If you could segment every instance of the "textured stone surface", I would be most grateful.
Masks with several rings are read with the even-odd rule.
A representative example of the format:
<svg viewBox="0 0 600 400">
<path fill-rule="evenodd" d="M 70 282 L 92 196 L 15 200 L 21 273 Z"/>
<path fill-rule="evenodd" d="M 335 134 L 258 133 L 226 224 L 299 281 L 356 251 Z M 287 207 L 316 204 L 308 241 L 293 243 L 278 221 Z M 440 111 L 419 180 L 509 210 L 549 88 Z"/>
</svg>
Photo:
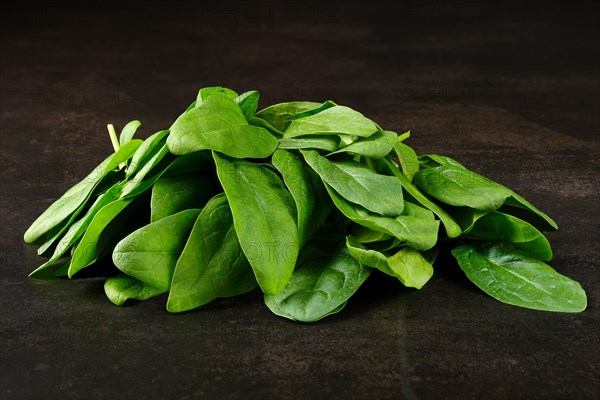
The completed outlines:
<svg viewBox="0 0 600 400">
<path fill-rule="evenodd" d="M 378 398 L 435 399 L 595 398 L 599 390 L 598 283 L 599 83 L 598 12 L 592 2 L 563 5 L 504 3 L 486 9 L 470 1 L 454 9 L 436 1 L 407 3 L 392 7 L 376 3 L 338 7 L 318 1 L 287 6 L 274 2 L 208 6 L 166 4 L 155 9 L 144 3 L 67 7 L 49 3 L 2 6 L 0 77 L 1 186 L 0 191 L 1 335 L 0 398 L 7 399 Z M 469 283 L 449 257 L 440 257 L 433 280 L 420 291 L 408 290 L 379 275 L 372 277 L 342 313 L 311 325 L 297 324 L 272 316 L 257 293 L 217 302 L 201 310 L 175 316 L 166 313 L 164 296 L 130 307 L 116 308 L 104 297 L 101 279 L 45 282 L 30 281 L 26 275 L 42 261 L 20 238 L 35 217 L 112 150 L 104 126 L 140 118 L 142 137 L 167 126 L 192 101 L 199 87 L 216 84 L 242 90 L 260 89 L 263 105 L 293 99 L 328 100 L 356 107 L 388 129 L 414 133 L 410 143 L 420 152 L 437 152 L 457 158 L 470 167 L 517 190 L 555 218 L 562 229 L 549 236 L 556 256 L 552 263 L 557 270 L 580 281 L 589 295 L 589 310 L 580 314 L 544 313 L 507 306 L 488 298 Z"/>
</svg>

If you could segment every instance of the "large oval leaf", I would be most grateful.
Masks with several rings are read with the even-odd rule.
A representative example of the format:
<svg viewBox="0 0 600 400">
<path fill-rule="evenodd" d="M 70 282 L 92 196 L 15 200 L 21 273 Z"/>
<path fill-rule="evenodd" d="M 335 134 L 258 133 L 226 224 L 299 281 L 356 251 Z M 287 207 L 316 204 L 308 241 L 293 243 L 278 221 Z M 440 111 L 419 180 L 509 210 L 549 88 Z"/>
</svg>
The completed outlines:
<svg viewBox="0 0 600 400">
<path fill-rule="evenodd" d="M 151 286 L 165 291 L 169 289 L 174 269 L 180 255 L 183 250 L 193 226 L 200 212 L 198 209 L 191 209 L 169 216 L 147 225 L 135 231 L 120 241 L 114 249 L 112 256 L 114 264 L 123 272 Z"/>
<path fill-rule="evenodd" d="M 321 178 L 325 182 L 344 198 L 350 202 L 358 204 L 371 211 L 386 216 L 396 216 L 401 214 L 404 208 L 404 204 L 401 184 L 395 177 L 378 174 L 365 165 L 356 162 L 346 161 L 333 162 L 322 156 L 315 150 L 301 151 L 306 161 Z"/>
<path fill-rule="evenodd" d="M 277 148 L 278 140 L 265 129 L 261 127 L 249 125 L 244 115 L 237 104 L 225 96 L 214 95 L 209 97 L 203 105 L 184 114 L 171 127 L 171 132 L 167 140 L 167 144 L 171 152 L 178 155 L 191 153 L 202 150 L 213 150 L 237 158 L 267 158 Z"/>
<path fill-rule="evenodd" d="M 277 315 L 297 321 L 306 322 L 313 322 L 340 310 L 347 301 L 367 278 L 371 272 L 371 268 L 365 266 L 352 257 L 344 245 L 336 253 L 332 254 L 331 247 L 327 242 L 329 251 L 325 250 L 318 256 L 314 254 L 308 258 L 304 258 L 299 263 L 285 289 L 276 295 L 265 295 L 265 302 L 271 311 Z"/>
<path fill-rule="evenodd" d="M 296 211 L 294 201 L 281 180 L 275 173 L 266 167 L 255 163 L 239 160 L 230 161 L 214 152 L 213 153 L 219 179 L 229 200 L 236 232 L 243 250 L 253 269 L 261 289 L 268 294 L 276 294 L 285 287 L 293 271 L 299 249 L 298 229 L 295 220 Z"/>
<path fill-rule="evenodd" d="M 509 304 L 538 310 L 562 312 L 581 312 L 587 307 L 587 298 L 585 292 L 579 283 L 560 274 L 543 262 L 535 258 L 512 244 L 500 242 L 483 242 L 475 246 L 463 245 L 454 249 L 452 253 L 461 268 L 470 280 L 482 290 L 499 301 Z"/>
<path fill-rule="evenodd" d="M 277 149 L 273 155 L 272 160 L 273 165 L 282 174 L 285 184 L 292 195 L 296 204 L 298 231 L 301 247 L 322 224 L 326 217 L 332 209 L 332 205 L 328 198 L 326 191 L 321 181 L 312 170 L 295 155 L 282 149 Z"/>
<path fill-rule="evenodd" d="M 315 114 L 293 120 L 284 132 L 284 137 L 294 137 L 308 135 L 320 135 L 343 134 L 365 137 L 370 136 L 379 130 L 376 124 L 362 114 L 348 107 L 336 105 L 319 112 Z"/>
<path fill-rule="evenodd" d="M 490 211 L 499 208 L 512 193 L 509 189 L 462 167 L 451 165 L 442 165 L 437 167 L 421 170 L 415 174 L 414 181 L 417 187 L 433 197 L 447 204 L 455 206 L 465 206 L 485 211 Z"/>
<path fill-rule="evenodd" d="M 235 296 L 249 291 L 255 288 L 257 284 L 251 267 L 242 251 L 234 228 L 232 215 L 225 194 L 219 194 L 210 200 L 197 218 L 183 251 L 177 262 L 171 283 L 170 292 L 167 304 L 167 310 L 171 312 L 182 312 L 204 305 L 218 298 Z"/>
</svg>

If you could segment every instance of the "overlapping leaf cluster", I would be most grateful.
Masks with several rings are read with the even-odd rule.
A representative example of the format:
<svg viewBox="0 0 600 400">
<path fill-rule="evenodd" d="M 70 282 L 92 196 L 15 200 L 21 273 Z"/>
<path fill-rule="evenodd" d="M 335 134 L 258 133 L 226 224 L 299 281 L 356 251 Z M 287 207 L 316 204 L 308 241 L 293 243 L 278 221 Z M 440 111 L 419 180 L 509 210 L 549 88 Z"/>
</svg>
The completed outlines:
<svg viewBox="0 0 600 400">
<path fill-rule="evenodd" d="M 410 133 L 400 135 L 383 129 L 357 111 L 334 103 L 294 102 L 276 104 L 257 112 L 259 92 L 237 93 L 219 86 L 201 89 L 196 101 L 167 129 L 142 140 L 132 138 L 140 123 L 134 120 L 123 129 L 118 141 L 112 132 L 116 151 L 42 214 L 25 233 L 25 242 L 40 244 L 39 254 L 51 258 L 30 275 L 38 278 L 75 275 L 109 253 L 120 274 L 107 279 L 104 290 L 111 301 L 119 306 L 131 300 L 143 300 L 168 292 L 167 309 L 172 312 L 188 311 L 220 298 L 238 295 L 261 287 L 267 307 L 277 315 L 300 321 L 315 321 L 340 310 L 375 269 L 394 278 L 407 287 L 420 289 L 433 275 L 437 251 L 449 248 L 468 278 L 489 295 L 503 302 L 540 310 L 574 312 L 586 309 L 586 295 L 580 285 L 544 264 L 552 258 L 551 247 L 540 229 L 558 229 L 553 220 L 513 191 L 470 170 L 451 158 L 432 154 L 419 156 L 405 142 Z"/>
</svg>

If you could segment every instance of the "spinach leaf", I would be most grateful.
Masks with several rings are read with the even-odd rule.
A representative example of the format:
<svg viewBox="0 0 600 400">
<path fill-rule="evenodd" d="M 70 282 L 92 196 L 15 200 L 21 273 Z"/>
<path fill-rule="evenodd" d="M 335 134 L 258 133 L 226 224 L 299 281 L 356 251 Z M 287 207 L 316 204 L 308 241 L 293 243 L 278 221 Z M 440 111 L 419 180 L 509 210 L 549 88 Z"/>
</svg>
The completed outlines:
<svg viewBox="0 0 600 400">
<path fill-rule="evenodd" d="M 414 181 L 417 187 L 433 197 L 447 204 L 455 206 L 465 206 L 484 211 L 488 211 L 495 210 L 501 206 L 508 197 L 512 194 L 510 190 L 492 181 L 464 168 L 451 165 L 443 165 L 436 167 L 418 171 L 415 175 Z"/>
<path fill-rule="evenodd" d="M 179 155 L 186 154 L 202 150 L 213 150 L 237 158 L 265 158 L 271 155 L 277 147 L 278 140 L 265 129 L 261 127 L 249 125 L 243 113 L 235 102 L 223 96 L 209 96 L 203 106 L 190 111 L 177 120 L 171 128 L 171 132 L 167 139 L 168 148 L 174 154 Z"/>
<path fill-rule="evenodd" d="M 368 137 L 375 133 L 379 130 L 375 123 L 360 113 L 348 107 L 342 106 L 333 106 L 322 111 L 316 114 L 292 120 L 288 127 L 284 130 L 284 137 L 294 137 L 306 135 L 322 135 L 341 134 L 354 135 L 362 137 Z"/>
<path fill-rule="evenodd" d="M 41 277 L 40 272 L 51 266 L 55 266 L 57 260 L 64 256 L 69 249 L 81 238 L 97 213 L 101 209 L 106 205 L 118 199 L 122 189 L 122 183 L 117 183 L 106 192 L 98 197 L 94 203 L 80 219 L 72 224 L 58 243 L 53 254 L 48 261 L 32 272 L 29 276 L 35 278 Z"/>
<path fill-rule="evenodd" d="M 155 169 L 166 158 L 167 164 L 170 160 L 170 154 L 166 145 L 163 145 L 158 152 L 155 153 L 144 165 L 126 184 L 120 196 L 123 198 L 134 196 L 139 192 L 138 188 L 142 183 L 145 177 Z M 165 168 L 157 168 L 162 171 Z"/>
<path fill-rule="evenodd" d="M 160 219 L 187 209 L 196 208 L 202 208 L 206 203 L 216 192 L 217 188 L 212 178 L 207 176 L 201 175 L 196 172 L 181 174 L 173 176 L 163 176 L 157 180 L 152 187 L 151 208 L 151 223 Z"/>
<path fill-rule="evenodd" d="M 531 225 L 524 221 L 510 215 L 495 211 L 483 216 L 474 223 L 473 227 L 468 233 L 467 237 L 485 240 L 490 240 L 511 242 L 521 249 L 526 251 L 544 261 L 550 261 L 553 255 L 550 244 L 544 235 Z"/>
<path fill-rule="evenodd" d="M 288 284 L 280 293 L 273 295 L 265 294 L 265 303 L 272 312 L 280 316 L 297 321 L 306 322 L 313 322 L 333 313 L 340 311 L 348 300 L 368 277 L 372 269 L 365 266 L 352 257 L 346 248 L 342 245 L 333 255 L 331 245 L 326 242 L 326 246 L 322 254 L 300 260 Z"/>
<path fill-rule="evenodd" d="M 446 208 L 448 212 L 452 217 L 460 226 L 462 230 L 462 236 L 464 236 L 470 232 L 473 228 L 478 220 L 490 212 L 488 211 L 484 211 L 471 208 L 467 207 L 459 207 L 447 206 Z"/>
<path fill-rule="evenodd" d="M 399 141 L 394 145 L 394 150 L 399 160 L 402 171 L 408 181 L 412 183 L 414 176 L 419 170 L 419 162 L 416 154 L 414 150 L 410 147 Z"/>
<path fill-rule="evenodd" d="M 131 221 L 140 210 L 135 205 L 130 208 L 129 212 L 124 212 L 136 199 L 139 204 L 146 199 L 129 198 L 114 201 L 101 208 L 92 219 L 83 236 L 74 251 L 68 272 L 69 279 L 82 269 L 92 264 L 109 252 L 114 244 L 114 240 L 118 238 L 122 231 L 131 228 Z"/>
<path fill-rule="evenodd" d="M 295 119 L 307 117 L 321 112 L 329 108 L 336 106 L 337 104 L 330 100 L 327 100 L 319 106 L 315 108 L 310 109 L 303 111 L 299 111 L 299 112 L 295 114 Z"/>
<path fill-rule="evenodd" d="M 402 242 L 408 244 L 418 250 L 427 250 L 433 247 L 437 240 L 437 234 L 439 227 L 439 221 L 432 219 L 425 219 L 402 215 L 395 218 L 386 217 L 371 213 L 359 205 L 354 204 L 349 202 L 342 197 L 332 188 L 326 184 L 325 186 L 336 207 L 350 220 L 365 227 L 396 237 Z"/>
<path fill-rule="evenodd" d="M 333 152 L 338 149 L 340 139 L 336 136 L 303 136 L 296 138 L 280 138 L 278 147 L 284 149 L 315 149 Z"/>
<path fill-rule="evenodd" d="M 557 230 L 558 226 L 554 220 L 521 196 L 514 192 L 507 198 L 502 210 L 508 213 L 516 216 L 531 223 L 540 229 Z"/>
<path fill-rule="evenodd" d="M 208 99 L 214 95 L 214 97 L 219 97 L 226 100 L 233 100 L 237 98 L 238 94 L 234 91 L 230 89 L 219 86 L 213 87 L 208 87 L 200 89 L 197 97 L 195 107 L 197 108 L 202 106 L 206 103 Z"/>
<path fill-rule="evenodd" d="M 401 184 L 396 178 L 379 174 L 362 164 L 351 161 L 337 161 L 333 162 L 323 157 L 317 151 L 316 150 L 301 151 L 306 161 L 319 176 L 325 182 L 338 192 L 343 197 L 349 201 L 358 204 L 371 211 L 386 216 L 396 216 L 401 214 L 404 208 L 404 204 Z"/>
<path fill-rule="evenodd" d="M 302 246 L 322 224 L 332 208 L 324 187 L 319 178 L 297 157 L 291 153 L 279 148 L 272 156 L 272 161 L 273 165 L 282 175 L 286 186 L 294 199 L 296 207 L 297 215 L 298 234 L 300 246 Z"/>
<path fill-rule="evenodd" d="M 126 170 L 126 176 L 129 177 L 137 172 L 138 168 L 146 164 L 146 162 L 154 156 L 163 146 L 166 142 L 166 138 L 169 133 L 168 129 L 156 133 L 147 138 L 137 149 L 133 155 L 130 163 Z"/>
<path fill-rule="evenodd" d="M 70 217 L 69 222 L 62 229 L 68 228 L 68 225 L 73 222 L 78 213 L 82 210 L 94 189 L 113 169 L 117 168 L 119 164 L 129 159 L 142 142 L 139 140 L 132 140 L 119 149 L 118 151 L 107 158 L 85 178 L 70 189 L 39 216 L 24 234 L 24 240 L 28 243 L 34 243 L 45 234 L 62 223 Z"/>
<path fill-rule="evenodd" d="M 505 187 L 510 193 L 503 205 L 501 211 L 508 213 L 531 223 L 539 229 L 549 229 L 556 230 L 558 227 L 555 221 L 517 193 Z M 450 157 L 433 154 L 420 156 L 419 160 L 422 166 L 429 168 L 434 168 L 438 166 L 453 166 L 458 168 L 462 168 L 468 171 L 468 169 L 458 162 Z M 499 186 L 503 186 L 496 183 Z"/>
<path fill-rule="evenodd" d="M 449 238 L 457 238 L 462 232 L 461 228 L 453 218 L 443 209 L 427 197 L 415 186 L 407 178 L 391 160 L 384 159 L 385 164 L 399 180 L 402 186 L 411 197 L 420 204 L 434 213 L 440 220 L 445 227 L 446 233 Z"/>
<path fill-rule="evenodd" d="M 135 133 L 141 124 L 141 122 L 136 120 L 129 122 L 128 124 L 124 126 L 120 134 L 119 141 L 120 146 L 124 146 L 124 145 L 132 140 Z"/>
<path fill-rule="evenodd" d="M 152 287 L 165 291 L 169 290 L 174 269 L 194 224 L 200 212 L 197 208 L 180 212 L 149 224 L 135 231 L 120 241 L 113 250 L 112 259 L 115 265 L 124 273 L 135 278 Z"/>
<path fill-rule="evenodd" d="M 126 304 L 132 300 L 137 300 L 142 301 L 159 295 L 165 292 L 165 290 L 155 288 L 144 283 L 137 279 L 125 274 L 121 274 L 107 279 L 104 285 L 104 290 L 106 295 L 113 304 L 121 306 Z"/>
<path fill-rule="evenodd" d="M 387 256 L 380 252 L 372 249 L 369 249 L 352 236 L 348 236 L 346 240 L 346 245 L 351 255 L 360 262 L 366 265 L 377 269 L 386 274 L 399 279 L 404 286 L 418 289 L 422 288 L 433 275 L 433 270 L 432 261 L 429 261 L 418 251 L 409 246 L 403 246 L 391 256 Z"/>
<path fill-rule="evenodd" d="M 376 230 L 370 229 L 361 225 L 357 224 L 353 224 L 352 229 L 352 236 L 357 240 L 362 243 L 369 243 L 385 241 L 394 237 L 390 235 Z"/>
<path fill-rule="evenodd" d="M 213 152 L 219 180 L 229 200 L 236 232 L 243 251 L 250 263 L 263 293 L 276 294 L 284 288 L 291 276 L 297 257 L 299 249 L 298 227 L 295 221 L 296 211 L 294 201 L 279 177 L 267 167 L 246 161 L 237 160 L 231 161 Z"/>
<path fill-rule="evenodd" d="M 253 90 L 244 93 L 238 96 L 234 100 L 236 104 L 237 104 L 244 115 L 248 122 L 253 117 L 256 112 L 258 105 L 260 95 L 258 91 Z"/>
<path fill-rule="evenodd" d="M 395 132 L 387 131 L 379 131 L 366 138 L 359 139 L 344 147 L 339 148 L 338 150 L 331 153 L 329 155 L 337 154 L 343 152 L 358 154 L 367 157 L 378 159 L 387 156 L 393 149 L 398 137 Z"/>
<path fill-rule="evenodd" d="M 470 280 L 482 290 L 499 301 L 517 306 L 539 310 L 562 312 L 581 312 L 587 307 L 587 298 L 585 292 L 580 284 L 558 273 L 548 265 L 520 249 L 512 244 L 500 242 L 483 242 L 476 246 L 463 245 L 456 248 L 452 251 L 452 255 L 457 259 L 459 265 Z"/>
<path fill-rule="evenodd" d="M 184 249 L 176 264 L 172 280 L 167 306 L 167 310 L 171 312 L 182 312 L 204 305 L 218 298 L 235 296 L 253 290 L 257 285 L 252 269 L 241 248 L 234 228 L 232 215 L 225 194 L 219 194 L 210 200 L 200 214 L 195 222 Z"/>
<path fill-rule="evenodd" d="M 296 115 L 311 110 L 321 108 L 321 103 L 311 102 L 301 102 L 291 102 L 275 104 L 260 111 L 255 114 L 255 117 L 268 122 L 271 125 L 278 130 L 283 132 L 296 117 Z"/>
</svg>

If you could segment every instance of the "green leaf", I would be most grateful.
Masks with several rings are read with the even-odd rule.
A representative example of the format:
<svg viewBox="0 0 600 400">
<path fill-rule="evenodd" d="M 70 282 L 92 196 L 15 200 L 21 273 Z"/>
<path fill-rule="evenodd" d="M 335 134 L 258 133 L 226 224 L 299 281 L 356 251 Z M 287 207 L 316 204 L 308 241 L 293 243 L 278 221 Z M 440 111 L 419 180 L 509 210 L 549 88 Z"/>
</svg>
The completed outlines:
<svg viewBox="0 0 600 400">
<path fill-rule="evenodd" d="M 517 193 L 507 188 L 504 188 L 511 193 L 504 203 L 500 211 L 505 212 L 531 223 L 539 229 L 547 229 L 556 230 L 558 227 L 555 221 Z M 420 164 L 427 168 L 431 168 L 448 165 L 467 170 L 463 165 L 450 157 L 433 154 L 429 154 L 419 157 Z"/>
<path fill-rule="evenodd" d="M 151 223 L 160 219 L 187 209 L 196 208 L 202 208 L 206 203 L 216 192 L 217 188 L 212 178 L 202 175 L 197 172 L 192 172 L 188 173 L 171 176 L 163 176 L 156 181 L 152 188 L 151 209 Z"/>
<path fill-rule="evenodd" d="M 358 224 L 353 224 L 352 229 L 352 236 L 362 243 L 370 243 L 384 241 L 388 240 L 394 237 L 390 235 L 376 230 L 370 229 Z"/>
<path fill-rule="evenodd" d="M 132 140 L 135 133 L 141 124 L 141 122 L 136 120 L 129 122 L 122 130 L 120 134 L 119 141 L 120 146 L 124 145 Z"/>
<path fill-rule="evenodd" d="M 260 95 L 258 91 L 253 90 L 244 93 L 238 96 L 234 100 L 239 107 L 248 122 L 253 117 L 256 112 L 258 105 Z"/>
<path fill-rule="evenodd" d="M 132 206 L 129 213 L 124 212 L 128 206 L 136 200 L 135 198 L 129 198 L 127 199 L 121 199 L 111 202 L 100 209 L 93 218 L 80 241 L 74 251 L 68 273 L 69 279 L 82 269 L 92 264 L 102 257 L 110 252 L 115 241 L 123 231 L 131 227 L 131 220 L 138 210 L 137 207 Z"/>
<path fill-rule="evenodd" d="M 426 284 L 433 275 L 433 270 L 432 261 L 427 260 L 425 256 L 420 252 L 409 246 L 404 246 L 389 257 L 380 252 L 366 247 L 352 236 L 348 236 L 346 240 L 346 245 L 351 255 L 360 262 L 366 265 L 377 269 L 386 274 L 399 279 L 404 286 L 420 289 Z"/>
<path fill-rule="evenodd" d="M 145 284 L 164 291 L 169 290 L 174 269 L 187 241 L 193 226 L 200 212 L 200 209 L 190 209 L 164 218 L 140 228 L 121 240 L 114 249 L 112 255 L 113 262 L 122 272 L 139 280 Z"/>
<path fill-rule="evenodd" d="M 284 149 L 313 149 L 324 150 L 330 152 L 337 150 L 339 145 L 339 137 L 335 136 L 303 136 L 296 138 L 280 138 L 278 147 Z"/>
<path fill-rule="evenodd" d="M 464 168 L 451 165 L 443 165 L 436 167 L 418 171 L 415 175 L 414 181 L 417 187 L 438 200 L 450 205 L 457 206 L 465 206 L 484 211 L 490 211 L 498 209 L 512 193 L 510 190 L 492 181 Z"/>
<path fill-rule="evenodd" d="M 26 243 L 31 243 L 35 242 L 45 234 L 65 221 L 68 220 L 67 224 L 63 226 L 62 231 L 66 230 L 89 200 L 93 190 L 113 169 L 117 168 L 119 164 L 129 159 L 140 145 L 143 142 L 139 140 L 132 140 L 119 149 L 118 151 L 107 158 L 90 173 L 87 177 L 67 191 L 67 192 L 40 215 L 24 234 L 24 239 Z"/>
<path fill-rule="evenodd" d="M 81 218 L 72 224 L 58 243 L 53 254 L 48 261 L 28 275 L 33 278 L 40 278 L 40 272 L 49 267 L 55 266 L 57 260 L 64 256 L 69 249 L 82 237 L 85 232 L 98 211 L 108 204 L 116 200 L 119 196 L 122 190 L 122 183 L 117 183 L 106 192 L 99 196 L 93 204 Z"/>
<path fill-rule="evenodd" d="M 136 195 L 140 192 L 137 190 L 144 181 L 145 177 L 156 169 L 161 170 L 160 166 L 162 162 L 170 162 L 171 156 L 166 145 L 163 145 L 152 157 L 146 161 L 142 168 L 138 170 L 136 174 L 126 183 L 121 194 L 121 198 L 131 197 Z M 144 188 L 145 191 L 148 188 Z"/>
<path fill-rule="evenodd" d="M 512 192 L 511 196 L 508 197 L 501 210 L 512 215 L 514 215 L 532 224 L 540 229 L 557 230 L 558 226 L 554 220 L 521 196 L 514 192 Z"/>
<path fill-rule="evenodd" d="M 243 113 L 235 102 L 223 96 L 210 96 L 202 106 L 186 113 L 175 122 L 171 128 L 171 132 L 167 140 L 168 149 L 174 154 L 179 155 L 186 154 L 202 150 L 213 150 L 237 158 L 265 158 L 271 155 L 277 147 L 278 143 L 277 139 L 264 128 L 255 126 L 249 125 Z"/>
<path fill-rule="evenodd" d="M 379 131 L 368 137 L 359 139 L 344 147 L 339 148 L 338 150 L 328 155 L 328 156 L 344 152 L 352 153 L 376 159 L 382 158 L 388 155 L 393 149 L 398 137 L 395 132 L 387 131 Z"/>
<path fill-rule="evenodd" d="M 454 219 L 443 209 L 427 197 L 415 186 L 407 178 L 398 168 L 394 163 L 387 159 L 383 159 L 384 162 L 393 173 L 399 180 L 402 186 L 413 199 L 426 208 L 432 211 L 441 221 L 445 228 L 447 236 L 450 238 L 456 238 L 462 233 L 462 229 Z"/>
<path fill-rule="evenodd" d="M 295 114 L 295 119 L 307 117 L 321 112 L 329 108 L 336 106 L 337 104 L 330 100 L 327 100 L 319 106 L 318 107 L 299 112 Z"/>
<path fill-rule="evenodd" d="M 210 200 L 198 217 L 194 225 L 188 240 L 177 262 L 173 276 L 167 306 L 167 310 L 171 312 L 182 312 L 204 305 L 218 298 L 235 296 L 253 290 L 257 285 L 252 269 L 241 249 L 234 227 L 232 215 L 225 194 L 219 194 Z"/>
<path fill-rule="evenodd" d="M 325 186 L 335 205 L 347 218 L 356 223 L 371 229 L 396 237 L 402 242 L 408 244 L 418 250 L 427 250 L 433 247 L 437 241 L 437 235 L 439 228 L 439 221 L 432 218 L 427 218 L 415 217 L 407 215 L 401 215 L 395 218 L 386 217 L 371 213 L 359 205 L 354 204 L 349 202 L 340 196 L 337 192 L 327 185 Z"/>
<path fill-rule="evenodd" d="M 311 102 L 301 102 L 293 102 L 281 103 L 270 106 L 256 113 L 255 116 L 260 119 L 266 121 L 275 128 L 280 131 L 284 131 L 296 117 L 296 115 L 311 110 L 321 108 L 321 103 Z"/>
<path fill-rule="evenodd" d="M 301 247 L 323 223 L 332 208 L 324 187 L 319 178 L 312 171 L 309 167 L 293 154 L 282 149 L 277 149 L 273 155 L 272 160 L 273 165 L 282 175 L 286 186 L 294 199 L 297 212 L 298 237 Z"/>
<path fill-rule="evenodd" d="M 265 295 L 265 302 L 269 309 L 275 314 L 292 320 L 311 323 L 341 310 L 347 301 L 369 276 L 371 269 L 363 265 L 351 256 L 344 245 L 333 254 L 331 249 L 336 247 L 329 244 L 319 256 L 305 257 L 299 262 L 287 286 L 279 293 L 275 295 Z"/>
<path fill-rule="evenodd" d="M 333 162 L 320 155 L 317 151 L 311 150 L 307 151 L 301 151 L 306 161 L 319 176 L 325 182 L 333 188 L 343 197 L 349 201 L 358 204 L 371 211 L 386 216 L 396 216 L 401 214 L 404 208 L 404 204 L 401 184 L 396 178 L 379 174 L 362 164 L 350 161 L 339 161 Z"/>
<path fill-rule="evenodd" d="M 360 113 L 348 107 L 342 106 L 335 106 L 326 109 L 316 114 L 301 118 L 294 119 L 284 131 L 284 137 L 294 137 L 308 135 L 320 135 L 343 134 L 354 135 L 367 138 L 379 130 L 375 123 Z"/>
<path fill-rule="evenodd" d="M 419 162 L 416 154 L 414 150 L 410 147 L 401 142 L 397 142 L 394 146 L 395 152 L 399 160 L 402 171 L 406 177 L 408 181 L 412 183 L 414 176 L 419 170 Z"/>
<path fill-rule="evenodd" d="M 213 87 L 208 87 L 200 89 L 196 101 L 195 107 L 200 107 L 204 105 L 210 97 L 219 97 L 226 100 L 233 100 L 237 98 L 238 94 L 234 91 L 230 89 L 219 86 Z"/>
<path fill-rule="evenodd" d="M 258 282 L 263 292 L 269 294 L 276 294 L 284 288 L 292 274 L 299 250 L 298 228 L 295 221 L 296 211 L 292 195 L 287 191 L 279 177 L 267 167 L 250 162 L 238 160 L 230 161 L 213 152 L 219 179 L 229 200 L 236 232 L 243 250 L 253 269 Z"/>
<path fill-rule="evenodd" d="M 156 133 L 147 138 L 137 149 L 133 155 L 130 163 L 126 170 L 126 176 L 129 177 L 135 173 L 140 168 L 158 152 L 159 152 L 166 142 L 166 138 L 169 133 L 168 129 Z"/>
<path fill-rule="evenodd" d="M 152 287 L 132 277 L 120 273 L 118 276 L 112 277 L 107 279 L 104 285 L 105 294 L 113 304 L 121 306 L 127 304 L 129 301 L 134 300 L 142 301 L 159 295 L 166 291 Z"/>
<path fill-rule="evenodd" d="M 533 226 L 526 222 L 510 215 L 495 211 L 487 214 L 478 219 L 474 224 L 472 229 L 468 232 L 467 237 L 483 240 L 505 241 L 510 242 L 540 259 L 544 261 L 550 261 L 553 256 L 550 244 L 545 236 Z"/>
<path fill-rule="evenodd" d="M 560 274 L 543 262 L 533 257 L 512 244 L 500 242 L 485 242 L 476 247 L 467 245 L 459 246 L 451 252 L 469 279 L 483 291 L 501 302 L 531 309 L 560 312 L 581 312 L 587 307 L 587 298 L 585 292 L 579 283 Z"/>
</svg>

